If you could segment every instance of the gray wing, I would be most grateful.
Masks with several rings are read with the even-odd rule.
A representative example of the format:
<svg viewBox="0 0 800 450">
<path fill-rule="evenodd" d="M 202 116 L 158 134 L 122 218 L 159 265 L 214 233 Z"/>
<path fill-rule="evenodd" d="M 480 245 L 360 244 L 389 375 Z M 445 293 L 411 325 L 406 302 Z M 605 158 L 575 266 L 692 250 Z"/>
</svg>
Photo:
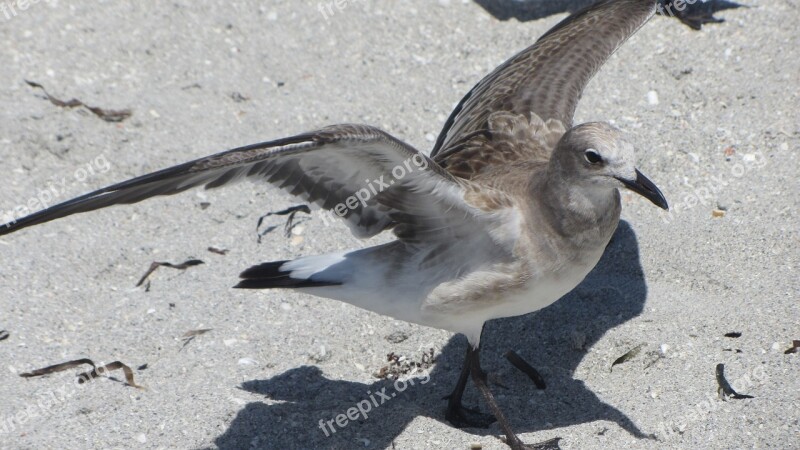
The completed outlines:
<svg viewBox="0 0 800 450">
<path fill-rule="evenodd" d="M 430 155 L 439 161 L 458 153 L 458 147 L 479 133 L 487 133 L 488 127 L 487 120 L 492 113 L 503 111 L 528 117 L 533 113 L 544 121 L 553 119 L 561 122 L 567 129 L 571 128 L 573 115 L 582 92 L 588 82 L 611 55 L 656 12 L 656 0 L 603 0 L 568 17 L 542 36 L 536 43 L 505 62 L 482 80 L 463 98 L 447 120 Z"/>
<path fill-rule="evenodd" d="M 361 125 L 335 125 L 318 131 L 235 149 L 192 161 L 106 187 L 0 226 L 0 235 L 74 214 L 91 211 L 117 204 L 131 204 L 156 196 L 173 195 L 194 187 L 216 188 L 246 178 L 267 181 L 344 219 L 356 237 L 369 237 L 395 225 L 409 239 L 418 238 L 434 230 L 453 228 L 453 224 L 464 224 L 481 211 L 464 201 L 466 183 L 457 180 L 420 152 L 378 129 Z"/>
</svg>

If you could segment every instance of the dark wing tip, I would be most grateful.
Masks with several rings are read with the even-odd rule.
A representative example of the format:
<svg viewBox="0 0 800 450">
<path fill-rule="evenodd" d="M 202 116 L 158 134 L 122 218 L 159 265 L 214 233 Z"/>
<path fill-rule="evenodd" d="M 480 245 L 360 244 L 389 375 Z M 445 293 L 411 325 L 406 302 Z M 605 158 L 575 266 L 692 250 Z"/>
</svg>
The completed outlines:
<svg viewBox="0 0 800 450">
<path fill-rule="evenodd" d="M 325 281 L 317 281 L 310 279 L 300 279 L 291 277 L 291 271 L 281 270 L 281 267 L 289 260 L 276 261 L 268 262 L 253 266 L 247 269 L 240 274 L 241 281 L 233 288 L 240 289 L 257 289 L 318 287 L 340 285 L 342 283 Z"/>
</svg>

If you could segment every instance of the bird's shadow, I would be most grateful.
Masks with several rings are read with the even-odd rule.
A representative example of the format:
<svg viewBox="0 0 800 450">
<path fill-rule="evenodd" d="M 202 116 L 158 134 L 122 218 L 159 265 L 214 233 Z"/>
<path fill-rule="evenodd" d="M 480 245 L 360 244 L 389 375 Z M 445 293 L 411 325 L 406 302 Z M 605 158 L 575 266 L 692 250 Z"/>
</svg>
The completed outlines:
<svg viewBox="0 0 800 450">
<path fill-rule="evenodd" d="M 500 21 L 514 19 L 521 21 L 531 21 L 566 12 L 573 13 L 594 3 L 599 0 L 475 0 L 476 3 Z M 676 18 L 691 28 L 698 30 L 705 24 L 722 22 L 723 20 L 714 16 L 715 12 L 741 7 L 738 3 L 726 0 L 708 0 L 689 3 L 683 3 L 680 9 L 675 7 L 673 0 L 659 0 L 659 13 L 665 15 Z"/>
<path fill-rule="evenodd" d="M 624 413 L 603 402 L 579 380 L 572 377 L 586 353 L 607 331 L 637 316 L 643 311 L 647 290 L 639 257 L 636 235 L 628 223 L 622 221 L 598 265 L 576 289 L 549 307 L 530 315 L 493 321 L 487 325 L 482 342 L 483 369 L 501 374 L 505 389 L 493 384 L 492 389 L 518 432 L 529 432 L 603 420 L 615 423 L 637 438 L 647 437 Z M 215 444 L 221 449 L 254 448 L 387 448 L 412 420 L 424 416 L 446 423 L 444 418 L 445 402 L 442 398 L 452 390 L 461 367 L 467 339 L 457 334 L 443 348 L 427 378 L 419 377 L 400 392 L 391 380 L 378 380 L 370 384 L 326 378 L 318 367 L 302 366 L 268 379 L 245 381 L 239 388 L 268 397 L 273 402 L 251 402 L 239 411 L 227 430 L 215 439 Z M 514 349 L 543 374 L 548 388 L 540 391 L 502 356 L 508 349 Z M 364 418 L 360 412 L 343 427 L 329 421 L 360 404 L 366 410 L 365 400 L 372 405 Z M 465 405 L 486 409 L 474 387 L 469 385 L 465 397 Z M 471 434 L 500 434 L 495 423 L 490 429 L 467 429 Z M 584 350 L 575 349 L 581 341 L 585 339 Z M 385 400 L 378 392 L 384 392 L 391 399 Z"/>
<path fill-rule="evenodd" d="M 505 20 L 516 19 L 520 21 L 529 21 L 536 20 L 556 14 L 568 12 L 574 12 L 593 3 L 595 0 L 526 0 L 522 1 L 518 0 L 475 0 L 476 3 L 483 8 L 490 14 L 499 20 Z"/>
</svg>

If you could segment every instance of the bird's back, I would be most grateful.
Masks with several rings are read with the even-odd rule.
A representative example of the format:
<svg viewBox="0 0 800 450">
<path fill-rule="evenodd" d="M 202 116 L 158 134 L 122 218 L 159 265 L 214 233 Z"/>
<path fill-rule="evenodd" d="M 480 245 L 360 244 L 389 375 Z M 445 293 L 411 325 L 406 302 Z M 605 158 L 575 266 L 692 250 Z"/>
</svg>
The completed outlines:
<svg viewBox="0 0 800 450">
<path fill-rule="evenodd" d="M 507 112 L 498 112 L 490 115 L 485 132 L 471 134 L 456 145 L 435 156 L 434 160 L 452 175 L 483 185 L 500 188 L 505 190 L 513 186 L 519 186 L 519 180 L 532 171 L 540 171 L 547 163 L 560 138 L 565 134 L 566 128 L 560 121 L 552 119 L 545 122 L 535 114 L 531 112 L 530 119 L 524 115 Z"/>
</svg>

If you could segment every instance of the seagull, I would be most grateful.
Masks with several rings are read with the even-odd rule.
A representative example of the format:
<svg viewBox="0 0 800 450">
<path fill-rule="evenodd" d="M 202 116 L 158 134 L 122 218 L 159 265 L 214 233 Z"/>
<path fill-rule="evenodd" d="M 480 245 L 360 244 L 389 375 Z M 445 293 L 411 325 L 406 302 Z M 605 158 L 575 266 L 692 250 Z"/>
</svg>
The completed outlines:
<svg viewBox="0 0 800 450">
<path fill-rule="evenodd" d="M 108 186 L 0 226 L 0 236 L 70 215 L 182 192 L 195 187 L 216 188 L 244 179 L 269 182 L 343 220 L 354 235 L 363 239 L 390 230 L 396 238 L 388 243 L 350 251 L 256 264 L 242 272 L 236 288 L 254 289 L 286 288 L 343 302 L 401 320 L 464 334 L 468 340 L 465 362 L 447 405 L 446 418 L 457 427 L 486 426 L 485 415 L 462 406 L 461 398 L 470 376 L 506 437 L 506 443 L 515 450 L 529 448 L 516 435 L 489 388 L 479 359 L 481 331 L 488 320 L 527 314 L 546 307 L 574 289 L 596 265 L 618 224 L 621 207 L 619 189 L 631 189 L 664 210 L 669 204 L 656 186 L 636 168 L 634 147 L 620 130 L 602 121 L 573 125 L 573 115 L 583 88 L 614 51 L 654 15 L 657 0 L 603 0 L 566 18 L 529 47 L 496 68 L 469 92 L 450 115 L 429 156 L 381 130 L 368 125 L 344 124 L 277 140 L 240 147 Z"/>
</svg>

